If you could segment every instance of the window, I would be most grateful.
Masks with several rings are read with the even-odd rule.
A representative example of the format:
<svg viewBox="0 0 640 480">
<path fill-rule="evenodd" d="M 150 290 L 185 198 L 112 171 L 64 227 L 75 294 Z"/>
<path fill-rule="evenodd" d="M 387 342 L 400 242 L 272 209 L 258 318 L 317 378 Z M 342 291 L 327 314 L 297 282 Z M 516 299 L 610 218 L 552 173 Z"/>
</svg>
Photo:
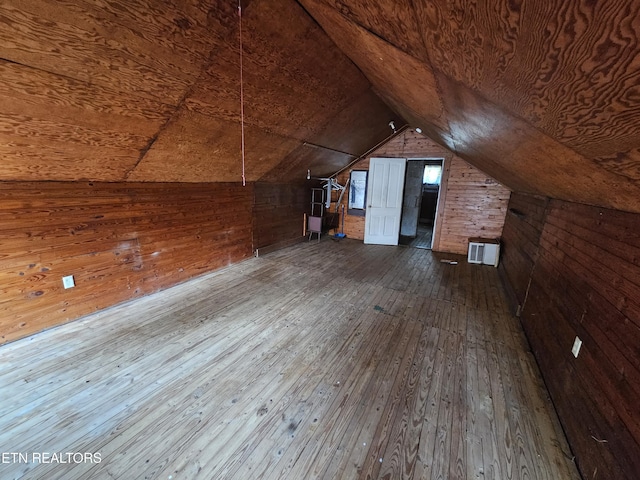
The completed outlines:
<svg viewBox="0 0 640 480">
<path fill-rule="evenodd" d="M 424 167 L 423 181 L 423 185 L 439 185 L 441 180 L 442 170 L 442 165 L 429 165 L 429 164 Z"/>
</svg>

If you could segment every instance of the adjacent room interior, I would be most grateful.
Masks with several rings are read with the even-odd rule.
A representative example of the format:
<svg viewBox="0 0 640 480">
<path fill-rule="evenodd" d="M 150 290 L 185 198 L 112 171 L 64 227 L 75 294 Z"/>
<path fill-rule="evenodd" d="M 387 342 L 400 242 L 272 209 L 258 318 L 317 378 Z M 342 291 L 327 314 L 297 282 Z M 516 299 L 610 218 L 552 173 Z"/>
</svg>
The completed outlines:
<svg viewBox="0 0 640 480">
<path fill-rule="evenodd" d="M 637 479 L 640 471 L 640 88 L 640 0 L 479 2 L 388 0 L 95 1 L 3 0 L 0 13 L 0 478 L 405 479 Z"/>
</svg>

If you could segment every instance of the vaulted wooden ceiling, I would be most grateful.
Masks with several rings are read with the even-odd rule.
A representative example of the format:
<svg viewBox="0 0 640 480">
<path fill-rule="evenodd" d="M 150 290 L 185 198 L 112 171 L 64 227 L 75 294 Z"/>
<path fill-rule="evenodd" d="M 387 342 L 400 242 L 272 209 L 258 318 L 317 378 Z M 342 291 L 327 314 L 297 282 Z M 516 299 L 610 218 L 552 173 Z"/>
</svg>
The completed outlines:
<svg viewBox="0 0 640 480">
<path fill-rule="evenodd" d="M 128 0 L 2 0 L 0 12 L 0 180 L 72 180 L 200 182 L 240 182 L 242 175 L 241 155 L 239 21 L 237 0 L 132 1 Z M 305 179 L 308 168 L 316 174 L 329 175 L 390 134 L 389 121 L 402 122 L 376 94 L 369 82 L 305 11 L 293 0 L 243 1 L 243 64 L 246 137 L 246 175 L 248 182 L 268 177 L 285 182 Z"/>
<path fill-rule="evenodd" d="M 389 136 L 391 119 L 399 126 L 408 122 L 515 191 L 640 212 L 640 0 L 429 0 L 243 0 L 243 27 L 247 181 L 302 181 L 308 168 L 316 175 L 329 175 Z M 238 21 L 236 0 L 136 0 L 3 0 L 0 9 L 0 180 L 70 180 L 208 182 L 241 180 Z"/>
</svg>

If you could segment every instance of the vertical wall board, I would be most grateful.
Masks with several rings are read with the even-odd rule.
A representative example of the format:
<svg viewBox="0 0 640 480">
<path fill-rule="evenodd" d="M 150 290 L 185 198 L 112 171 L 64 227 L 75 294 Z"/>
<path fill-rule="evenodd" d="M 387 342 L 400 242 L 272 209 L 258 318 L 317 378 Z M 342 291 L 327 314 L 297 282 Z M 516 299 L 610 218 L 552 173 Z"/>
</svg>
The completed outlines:
<svg viewBox="0 0 640 480">
<path fill-rule="evenodd" d="M 499 272 L 510 298 L 510 302 L 514 312 L 519 312 L 523 305 L 529 285 L 529 281 L 538 253 L 539 242 L 546 217 L 548 198 L 513 193 L 509 201 L 507 215 L 502 234 L 502 252 Z"/>
<path fill-rule="evenodd" d="M 310 187 L 305 184 L 277 184 L 261 182 L 255 184 L 253 212 L 253 249 L 258 249 L 297 239 L 303 235 L 304 214 L 308 213 L 311 200 Z"/>
<path fill-rule="evenodd" d="M 633 479 L 640 470 L 640 407 L 636 399 L 640 396 L 640 236 L 640 215 L 579 204 L 522 195 L 513 195 L 505 225 L 502 273 L 522 306 L 521 321 L 540 367 L 581 472 L 585 478 L 604 479 Z M 577 359 L 570 350 L 577 335 L 583 343 Z"/>
<path fill-rule="evenodd" d="M 509 190 L 479 170 L 457 157 L 452 157 L 446 187 L 446 199 L 442 216 L 440 220 L 440 240 L 437 251 L 461 254 L 466 254 L 470 237 L 496 238 L 501 237 L 510 194 Z"/>
<path fill-rule="evenodd" d="M 26 182 L 0 183 L 0 284 L 3 294 L 0 300 L 0 342 L 5 343 L 133 298 L 163 289 L 193 277 L 251 256 L 253 183 L 243 187 L 239 184 L 185 184 Z M 63 289 L 62 276 L 74 275 L 76 287 Z"/>
</svg>

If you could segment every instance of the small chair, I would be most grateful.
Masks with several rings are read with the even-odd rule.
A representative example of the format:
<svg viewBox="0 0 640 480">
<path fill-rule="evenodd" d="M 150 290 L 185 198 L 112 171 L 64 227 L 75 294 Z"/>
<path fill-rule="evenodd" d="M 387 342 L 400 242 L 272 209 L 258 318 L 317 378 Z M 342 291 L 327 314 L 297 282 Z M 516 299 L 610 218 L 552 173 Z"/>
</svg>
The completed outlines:
<svg viewBox="0 0 640 480">
<path fill-rule="evenodd" d="M 308 221 L 309 241 L 311 240 L 313 233 L 317 233 L 318 237 L 318 243 L 322 232 L 322 217 L 314 216 L 309 216 Z"/>
</svg>

